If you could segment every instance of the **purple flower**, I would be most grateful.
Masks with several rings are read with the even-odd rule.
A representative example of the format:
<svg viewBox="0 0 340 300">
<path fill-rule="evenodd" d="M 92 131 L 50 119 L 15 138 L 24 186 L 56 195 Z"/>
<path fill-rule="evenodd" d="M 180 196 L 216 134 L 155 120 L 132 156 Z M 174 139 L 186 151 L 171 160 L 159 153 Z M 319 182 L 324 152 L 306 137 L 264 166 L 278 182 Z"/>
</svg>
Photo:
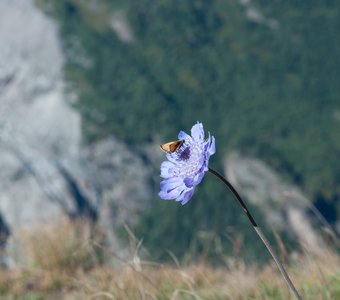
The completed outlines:
<svg viewBox="0 0 340 300">
<path fill-rule="evenodd" d="M 161 177 L 165 179 L 161 181 L 159 195 L 162 199 L 169 200 L 175 199 L 177 201 L 182 203 L 182 205 L 186 204 L 192 196 L 196 185 L 200 183 L 203 178 L 206 171 L 208 171 L 208 164 L 210 156 L 215 153 L 215 138 L 209 134 L 207 139 L 204 138 L 204 131 L 202 123 L 197 122 L 191 129 L 191 136 L 182 131 L 179 132 L 178 137 L 183 142 L 175 152 L 167 153 L 167 161 L 164 161 L 161 165 Z"/>
</svg>

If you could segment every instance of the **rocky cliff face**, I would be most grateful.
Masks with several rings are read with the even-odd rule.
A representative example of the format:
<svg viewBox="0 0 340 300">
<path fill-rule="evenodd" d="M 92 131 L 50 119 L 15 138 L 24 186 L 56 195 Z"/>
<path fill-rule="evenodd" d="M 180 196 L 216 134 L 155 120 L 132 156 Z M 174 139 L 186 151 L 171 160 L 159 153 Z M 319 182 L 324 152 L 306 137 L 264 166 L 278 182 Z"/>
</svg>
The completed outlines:
<svg viewBox="0 0 340 300">
<path fill-rule="evenodd" d="M 321 254 L 326 247 L 322 238 L 315 230 L 307 213 L 309 211 L 314 212 L 319 220 L 319 227 L 328 226 L 326 222 L 300 189 L 287 182 L 282 178 L 271 168 L 260 160 L 243 156 L 235 152 L 229 154 L 225 161 L 225 173 L 230 181 L 244 197 L 261 210 L 265 217 L 266 222 L 269 227 L 277 231 L 285 231 L 291 234 L 294 234 L 298 241 L 304 246 L 308 246 L 308 250 Z"/>
<path fill-rule="evenodd" d="M 85 148 L 81 144 L 81 120 L 79 114 L 69 104 L 70 95 L 66 94 L 62 77 L 63 55 L 58 36 L 58 30 L 54 22 L 45 16 L 34 4 L 33 0 L 0 0 L 0 169 L 0 229 L 3 233 L 0 247 L 15 250 L 11 253 L 20 253 L 19 246 L 21 231 L 52 222 L 58 222 L 66 216 L 70 218 L 84 217 L 100 223 L 108 236 L 112 235 L 113 225 L 134 221 L 138 213 L 146 207 L 151 193 L 147 183 L 150 173 L 143 162 L 122 143 L 113 138 Z M 2 255 L 2 260 L 6 265 L 8 256 Z"/>
<path fill-rule="evenodd" d="M 16 232 L 22 227 L 28 227 L 45 222 L 56 221 L 63 213 L 63 209 L 70 210 L 74 209 L 72 202 L 62 196 L 65 187 L 56 167 L 55 161 L 60 159 L 61 152 L 64 157 L 77 155 L 80 139 L 80 119 L 77 113 L 70 108 L 64 100 L 61 70 L 63 59 L 57 35 L 57 30 L 54 24 L 35 8 L 32 1 L 19 0 L 11 1 L 1 0 L 0 5 L 0 41 L 1 45 L 0 54 L 0 159 L 1 170 L 0 191 L 0 213 L 12 236 L 16 236 Z"/>
</svg>

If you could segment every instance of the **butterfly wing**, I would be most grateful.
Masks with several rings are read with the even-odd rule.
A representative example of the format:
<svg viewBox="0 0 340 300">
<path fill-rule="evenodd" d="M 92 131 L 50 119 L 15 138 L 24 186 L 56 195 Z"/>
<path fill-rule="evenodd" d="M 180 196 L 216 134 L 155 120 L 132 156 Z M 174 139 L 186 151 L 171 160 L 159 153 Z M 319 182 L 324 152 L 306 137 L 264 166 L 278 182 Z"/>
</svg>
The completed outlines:
<svg viewBox="0 0 340 300">
<path fill-rule="evenodd" d="M 171 153 L 176 152 L 183 143 L 183 140 L 176 140 L 178 141 L 173 141 L 165 143 L 160 145 L 161 150 L 162 150 L 167 153 Z"/>
</svg>

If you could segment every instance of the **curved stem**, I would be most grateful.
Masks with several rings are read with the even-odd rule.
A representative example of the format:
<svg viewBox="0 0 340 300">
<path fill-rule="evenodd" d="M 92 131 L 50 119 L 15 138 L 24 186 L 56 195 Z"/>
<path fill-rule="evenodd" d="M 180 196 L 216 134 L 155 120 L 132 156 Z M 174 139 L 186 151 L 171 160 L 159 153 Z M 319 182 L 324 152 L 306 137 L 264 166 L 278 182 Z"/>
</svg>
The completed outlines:
<svg viewBox="0 0 340 300">
<path fill-rule="evenodd" d="M 269 242 L 266 238 L 254 219 L 243 200 L 233 186 L 222 175 L 213 169 L 209 168 L 209 172 L 216 176 L 218 178 L 226 185 L 236 198 L 247 216 L 253 226 L 254 229 L 257 234 L 271 255 L 275 262 L 289 288 L 296 298 L 300 300 L 302 299 L 294 285 L 285 269 L 278 259 L 271 246 Z"/>
</svg>

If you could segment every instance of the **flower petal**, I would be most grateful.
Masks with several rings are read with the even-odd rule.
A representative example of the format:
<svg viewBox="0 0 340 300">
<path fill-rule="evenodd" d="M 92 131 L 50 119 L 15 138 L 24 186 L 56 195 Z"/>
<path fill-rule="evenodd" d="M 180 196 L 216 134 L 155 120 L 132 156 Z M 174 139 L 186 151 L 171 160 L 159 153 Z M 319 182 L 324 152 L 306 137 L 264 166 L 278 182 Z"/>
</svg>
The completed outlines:
<svg viewBox="0 0 340 300">
<path fill-rule="evenodd" d="M 173 163 L 168 161 L 164 161 L 161 165 L 161 177 L 166 178 L 172 177 L 175 173 L 176 168 L 174 164 Z"/>
<path fill-rule="evenodd" d="M 184 132 L 185 131 L 180 131 L 178 135 L 178 139 L 181 140 L 191 140 L 191 136 Z"/>
<path fill-rule="evenodd" d="M 190 189 L 185 187 L 184 187 L 180 195 L 177 197 L 176 196 L 176 200 L 175 198 L 176 202 L 181 202 L 183 200 L 184 196 Z"/>
<path fill-rule="evenodd" d="M 179 197 L 183 191 L 184 187 L 182 186 L 180 186 L 170 191 L 162 190 L 160 191 L 158 195 L 163 199 L 166 200 L 173 200 Z"/>
<path fill-rule="evenodd" d="M 194 179 L 194 184 L 197 185 L 201 182 L 204 176 L 205 172 L 201 172 L 197 174 Z"/>
<path fill-rule="evenodd" d="M 195 182 L 194 183 L 194 178 L 192 178 L 186 177 L 185 179 L 184 177 L 184 181 L 183 179 L 185 186 L 186 184 L 186 187 L 190 188 L 194 186 Z"/>
<path fill-rule="evenodd" d="M 191 128 L 191 136 L 183 131 L 179 131 L 178 138 L 183 141 L 183 146 L 177 151 L 170 153 L 166 153 L 167 161 L 163 162 L 161 166 L 161 176 L 163 179 L 160 184 L 160 189 L 159 196 L 164 199 L 174 199 L 184 205 L 190 200 L 194 192 L 195 188 L 202 180 L 208 168 L 209 159 L 215 152 L 215 138 L 209 134 L 207 139 L 204 138 L 203 124 L 199 122 Z"/>
<path fill-rule="evenodd" d="M 160 186 L 161 190 L 164 190 L 169 191 L 183 184 L 183 180 L 181 178 L 177 177 L 172 177 L 167 179 L 166 179 L 160 182 Z"/>
<path fill-rule="evenodd" d="M 179 160 L 180 160 L 178 154 L 180 152 L 175 152 L 171 153 L 167 153 L 166 156 L 168 160 L 176 165 L 177 165 Z"/>
<path fill-rule="evenodd" d="M 204 140 L 204 131 L 202 123 L 196 122 L 198 123 L 194 125 L 191 130 L 191 135 L 192 137 L 195 141 L 200 143 L 201 142 Z"/>
<path fill-rule="evenodd" d="M 213 135 L 211 138 L 211 139 L 208 149 L 208 153 L 211 155 L 215 154 L 216 150 L 215 143 L 215 139 Z"/>
<path fill-rule="evenodd" d="M 183 196 L 181 202 L 182 200 L 181 204 L 184 205 L 190 200 L 194 192 L 194 188 L 190 189 L 189 191 L 185 192 Z"/>
</svg>

